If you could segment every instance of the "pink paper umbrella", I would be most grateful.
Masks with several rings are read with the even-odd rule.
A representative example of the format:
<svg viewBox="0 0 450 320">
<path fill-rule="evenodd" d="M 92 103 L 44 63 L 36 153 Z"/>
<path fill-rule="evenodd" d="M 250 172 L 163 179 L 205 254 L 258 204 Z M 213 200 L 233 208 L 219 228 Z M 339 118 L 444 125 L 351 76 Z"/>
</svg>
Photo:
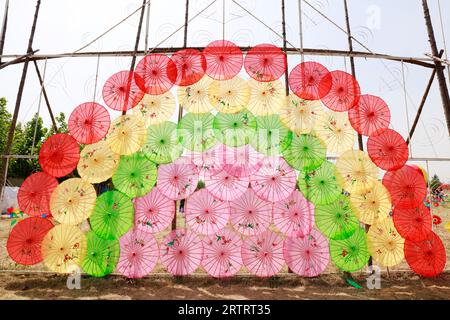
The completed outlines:
<svg viewBox="0 0 450 320">
<path fill-rule="evenodd" d="M 210 176 L 206 176 L 204 181 L 206 189 L 212 194 L 218 198 L 222 200 L 229 201 L 239 198 L 247 190 L 249 183 L 249 177 L 240 177 L 234 176 L 223 170 L 222 171 L 216 174 Z"/>
<path fill-rule="evenodd" d="M 162 194 L 158 188 L 153 188 L 151 192 L 144 196 L 134 199 L 135 215 L 135 227 L 145 232 L 152 233 L 160 232 L 170 225 L 175 215 L 175 202 Z"/>
<path fill-rule="evenodd" d="M 227 228 L 226 228 L 211 235 L 203 240 L 204 251 L 201 264 L 205 271 L 212 276 L 218 278 L 223 278 L 233 276 L 241 269 L 242 263 L 241 253 L 242 241 L 238 234 Z"/>
<path fill-rule="evenodd" d="M 285 239 L 283 249 L 285 261 L 291 270 L 300 276 L 311 277 L 317 276 L 323 272 L 329 263 L 329 248 L 327 239 L 322 234 L 313 228 L 310 234 L 302 236 L 289 237 Z"/>
<path fill-rule="evenodd" d="M 287 236 L 303 236 L 310 233 L 314 224 L 314 205 L 307 200 L 299 191 L 295 190 L 289 197 L 274 204 L 273 211 L 273 220 L 276 227 Z"/>
<path fill-rule="evenodd" d="M 262 165 L 262 155 L 260 154 L 248 145 L 238 147 L 227 147 L 225 154 L 225 163 L 224 170 L 230 174 L 235 176 L 242 177 L 247 177 L 251 175 L 257 171 Z"/>
<path fill-rule="evenodd" d="M 192 152 L 187 155 L 191 160 L 197 167 L 199 171 L 200 177 L 203 181 L 206 176 L 208 176 L 219 173 L 223 168 L 225 164 L 225 153 L 227 147 L 223 144 L 220 143 L 215 146 L 203 152 Z"/>
<path fill-rule="evenodd" d="M 251 176 L 251 187 L 259 197 L 265 200 L 273 202 L 281 201 L 289 196 L 294 190 L 296 185 L 296 173 L 286 162 L 283 158 L 275 157 L 269 157 L 265 158 L 261 167 L 258 171 Z"/>
<path fill-rule="evenodd" d="M 197 191 L 188 198 L 186 200 L 185 210 L 186 222 L 190 229 L 198 234 L 207 235 L 213 234 L 224 227 L 228 223 L 230 212 L 230 207 L 228 202 L 219 199 L 212 195 L 206 189 L 202 189 Z"/>
<path fill-rule="evenodd" d="M 187 231 L 185 228 L 173 230 L 168 236 L 165 237 L 160 246 L 160 254 L 161 262 L 163 265 L 171 274 L 179 276 L 184 275 L 188 275 L 195 271 L 200 264 L 203 253 L 203 242 L 192 232 Z"/>
<path fill-rule="evenodd" d="M 271 223 L 272 219 L 272 203 L 259 198 L 251 188 L 248 188 L 246 192 L 239 198 L 230 202 L 231 210 L 231 223 L 236 230 L 242 234 L 251 236 L 260 234 L 266 231 Z"/>
<path fill-rule="evenodd" d="M 267 231 L 257 236 L 252 236 L 246 239 L 242 247 L 241 255 L 244 264 L 250 273 L 260 277 L 269 277 L 274 275 L 280 271 L 284 265 L 283 248 L 283 239 L 275 233 L 271 231 Z"/>
<path fill-rule="evenodd" d="M 194 164 L 178 163 L 172 163 L 170 164 L 161 164 L 158 169 L 157 188 L 167 197 L 173 200 L 180 200 L 186 198 L 194 192 L 198 183 L 198 171 Z"/>
<path fill-rule="evenodd" d="M 137 229 L 132 229 L 120 238 L 120 257 L 116 269 L 119 273 L 129 278 L 141 278 L 150 273 L 154 268 L 158 260 L 159 252 L 158 244 L 154 236 L 150 234 Z"/>
</svg>

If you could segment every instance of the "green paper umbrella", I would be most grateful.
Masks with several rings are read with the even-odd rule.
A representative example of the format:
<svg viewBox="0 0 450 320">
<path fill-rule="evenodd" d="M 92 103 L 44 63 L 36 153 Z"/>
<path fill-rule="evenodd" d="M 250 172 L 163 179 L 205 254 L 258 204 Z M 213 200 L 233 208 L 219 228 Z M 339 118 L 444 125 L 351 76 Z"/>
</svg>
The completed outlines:
<svg viewBox="0 0 450 320">
<path fill-rule="evenodd" d="M 149 126 L 147 130 L 147 138 L 145 143 L 141 149 L 149 159 L 158 164 L 172 162 L 180 157 L 183 151 L 183 147 L 180 143 L 180 139 L 177 133 L 177 126 L 174 122 L 165 121 L 164 123 Z"/>
<path fill-rule="evenodd" d="M 221 113 L 217 113 L 214 120 L 214 132 L 218 140 L 227 145 L 232 147 L 236 147 L 244 145 L 255 139 L 256 135 L 256 118 L 252 113 L 246 110 L 242 110 L 241 112 L 231 114 Z"/>
<path fill-rule="evenodd" d="M 298 183 L 299 188 L 305 197 L 316 205 L 329 204 L 336 200 L 342 192 L 342 189 L 336 180 L 335 171 L 335 165 L 328 161 L 324 161 L 321 166 L 317 169 L 299 174 Z"/>
<path fill-rule="evenodd" d="M 369 259 L 370 255 L 368 250 L 365 231 L 360 227 L 358 227 L 351 237 L 343 240 L 330 240 L 330 255 L 333 262 L 339 269 L 349 272 L 353 272 L 362 269 L 366 264 Z"/>
<path fill-rule="evenodd" d="M 105 192 L 98 197 L 96 203 L 93 214 L 89 218 L 91 229 L 101 238 L 110 240 L 117 239 L 128 231 L 133 226 L 134 220 L 134 209 L 132 199 L 117 190 Z"/>
<path fill-rule="evenodd" d="M 355 215 L 351 210 L 348 198 L 342 194 L 336 200 L 329 204 L 323 205 L 316 205 L 315 210 L 315 222 L 318 229 L 327 237 L 336 240 L 342 240 L 350 237 L 359 226 L 359 222 Z"/>
<path fill-rule="evenodd" d="M 118 168 L 114 175 L 111 177 L 115 188 L 132 198 L 142 196 L 148 193 L 152 189 L 156 182 L 157 174 L 157 169 L 155 164 L 151 161 L 142 152 L 138 152 L 134 154 L 125 156 L 121 156 Z"/>
<path fill-rule="evenodd" d="M 319 167 L 326 159 L 326 148 L 323 142 L 318 138 L 310 134 L 302 134 L 298 135 L 291 132 L 290 131 L 287 137 L 283 142 L 283 146 L 287 146 L 283 152 L 283 155 L 286 161 L 295 169 L 303 171 L 310 171 Z"/>
<path fill-rule="evenodd" d="M 87 252 L 81 264 L 83 271 L 92 276 L 99 277 L 106 276 L 114 271 L 120 256 L 120 244 L 118 240 L 106 240 L 99 237 L 92 231 L 91 231 L 86 234 L 87 242 Z"/>
<path fill-rule="evenodd" d="M 293 135 L 288 135 L 289 131 L 281 122 L 279 116 L 274 114 L 275 115 L 261 116 L 256 117 L 257 131 L 256 139 L 251 139 L 250 143 L 254 149 L 266 155 L 273 156 L 277 156 L 282 151 L 282 147 L 287 148 Z"/>
<path fill-rule="evenodd" d="M 201 152 L 211 148 L 215 145 L 216 141 L 213 128 L 214 116 L 210 113 L 195 114 L 193 113 L 187 113 L 181 120 L 178 126 L 178 132 L 182 145 L 187 149 L 192 151 Z"/>
</svg>

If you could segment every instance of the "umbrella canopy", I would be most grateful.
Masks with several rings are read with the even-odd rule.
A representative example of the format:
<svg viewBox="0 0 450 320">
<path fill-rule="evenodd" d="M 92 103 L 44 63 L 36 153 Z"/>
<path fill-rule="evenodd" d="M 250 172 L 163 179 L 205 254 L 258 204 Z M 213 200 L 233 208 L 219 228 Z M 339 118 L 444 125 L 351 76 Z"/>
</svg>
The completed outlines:
<svg viewBox="0 0 450 320">
<path fill-rule="evenodd" d="M 322 107 L 319 100 L 304 100 L 300 98 L 293 94 L 290 94 L 287 99 L 287 103 L 282 106 L 279 113 L 280 119 L 285 126 L 292 131 L 297 134 L 303 134 L 310 133 L 313 129 L 317 121 L 322 113 Z"/>
<path fill-rule="evenodd" d="M 233 276 L 240 270 L 243 263 L 242 261 L 241 254 L 242 241 L 239 235 L 230 229 L 226 228 L 212 234 L 203 240 L 203 245 L 204 249 L 201 264 L 203 268 L 210 275 L 216 278 L 224 278 Z"/>
<path fill-rule="evenodd" d="M 345 72 L 337 70 L 330 72 L 331 80 L 331 88 L 328 93 L 320 98 L 323 104 L 330 109 L 334 111 L 340 112 L 347 111 L 354 107 L 359 101 L 360 93 L 360 88 L 358 83 L 356 79 L 351 75 Z M 328 87 L 330 79 L 328 77 L 321 80 L 325 83 L 319 85 L 319 86 Z"/>
<path fill-rule="evenodd" d="M 423 203 L 414 208 L 395 208 L 393 214 L 393 221 L 396 229 L 403 238 L 413 241 L 422 241 L 428 237 L 428 235 L 432 230 L 432 218 L 429 207 L 428 209 Z"/>
<path fill-rule="evenodd" d="M 158 124 L 163 122 L 169 120 L 175 111 L 176 104 L 174 96 L 169 90 L 163 94 L 159 95 L 144 95 L 143 99 L 138 103 L 136 107 L 132 109 L 132 114 L 138 118 L 143 120 L 145 127 Z"/>
<path fill-rule="evenodd" d="M 353 108 L 349 110 L 348 115 L 349 120 L 353 128 L 359 133 L 368 137 L 378 130 L 387 129 L 390 123 L 391 114 L 388 106 L 381 98 L 370 95 L 361 95 L 358 104 Z"/>
<path fill-rule="evenodd" d="M 203 181 L 205 176 L 219 173 L 224 167 L 226 163 L 225 154 L 228 149 L 224 144 L 218 143 L 213 147 L 209 149 L 202 152 L 192 152 L 187 156 L 194 165 L 198 168 L 200 177 Z"/>
<path fill-rule="evenodd" d="M 221 142 L 226 145 L 234 147 L 245 145 L 256 138 L 256 131 L 257 125 L 256 118 L 247 110 L 240 111 L 242 112 L 232 114 L 220 113 L 216 113 L 213 124 L 215 137 Z"/>
<path fill-rule="evenodd" d="M 160 124 L 149 126 L 147 130 L 147 136 L 146 141 L 141 149 L 150 160 L 159 164 L 172 162 L 180 157 L 183 151 L 183 147 L 180 143 L 181 137 L 178 136 L 177 129 L 177 125 L 172 122 L 166 121 Z"/>
<path fill-rule="evenodd" d="M 50 220 L 38 217 L 29 217 L 17 223 L 11 231 L 7 239 L 6 247 L 9 257 L 17 263 L 24 265 L 33 265 L 42 261 L 41 246 L 43 240 L 48 231 L 52 229 L 53 225 Z"/>
<path fill-rule="evenodd" d="M 121 71 L 111 76 L 105 83 L 102 92 L 103 99 L 106 105 L 110 108 L 117 111 L 123 111 L 128 110 L 134 107 L 142 100 L 144 93 L 137 85 L 135 81 L 135 73 L 128 71 Z"/>
<path fill-rule="evenodd" d="M 152 162 L 141 152 L 136 153 L 128 156 L 121 156 L 117 170 L 112 177 L 112 181 L 115 188 L 132 198 L 142 196 L 148 193 L 152 189 L 156 182 L 157 176 L 157 172 L 156 165 Z"/>
<path fill-rule="evenodd" d="M 303 134 L 299 135 L 290 133 L 291 137 L 288 147 L 283 150 L 283 158 L 294 168 L 303 171 L 310 171 L 319 167 L 326 159 L 326 147 L 323 141 L 317 137 L 311 134 Z"/>
<path fill-rule="evenodd" d="M 327 150 L 339 154 L 348 150 L 353 149 L 355 141 L 355 133 L 348 120 L 347 114 L 329 111 L 323 113 L 316 122 L 314 131 L 321 140 L 326 144 Z"/>
<path fill-rule="evenodd" d="M 288 197 L 294 191 L 296 184 L 296 173 L 286 162 L 283 158 L 275 157 L 267 157 L 263 162 L 262 167 L 254 174 L 250 178 L 251 187 L 260 198 L 271 202 L 280 201 Z"/>
<path fill-rule="evenodd" d="M 353 272 L 362 269 L 367 263 L 369 259 L 370 255 L 368 251 L 366 240 L 366 233 L 361 227 L 357 227 L 356 231 L 348 238 L 341 240 L 330 240 L 330 255 L 333 262 L 339 269 L 349 272 Z"/>
<path fill-rule="evenodd" d="M 96 199 L 96 192 L 93 186 L 84 180 L 79 178 L 71 178 L 61 183 L 53 192 L 50 201 L 50 206 L 52 214 L 55 220 L 63 224 L 76 225 L 80 223 L 91 215 L 95 205 Z"/>
<path fill-rule="evenodd" d="M 206 176 L 204 180 L 206 189 L 213 195 L 218 198 L 225 201 L 230 201 L 239 198 L 247 189 L 249 185 L 249 177 L 244 177 L 234 176 L 224 170 L 214 175 Z"/>
<path fill-rule="evenodd" d="M 151 54 L 144 57 L 137 65 L 135 69 L 135 81 L 138 87 L 144 92 L 151 95 L 158 95 L 169 91 L 177 79 L 177 67 L 170 57 L 164 54 Z"/>
<path fill-rule="evenodd" d="M 186 200 L 184 212 L 186 219 L 186 223 L 190 228 L 193 231 L 198 234 L 206 235 L 210 235 L 225 227 L 228 222 L 230 214 L 230 205 L 225 201 L 218 199 L 205 189 L 200 189 L 194 193 Z"/>
<path fill-rule="evenodd" d="M 405 164 L 402 168 L 395 171 L 389 171 L 385 173 L 382 182 L 389 192 L 390 192 L 393 206 L 397 208 L 412 208 L 417 206 L 422 203 L 427 194 L 427 186 L 423 176 L 419 169 L 413 167 Z"/>
<path fill-rule="evenodd" d="M 86 238 L 83 232 L 77 227 L 69 225 L 60 224 L 49 230 L 42 241 L 41 249 L 44 265 L 53 272 L 60 273 L 70 273 L 78 269 L 86 253 Z"/>
<path fill-rule="evenodd" d="M 201 152 L 211 148 L 215 145 L 216 139 L 213 128 L 214 116 L 210 113 L 199 114 L 191 113 L 187 113 L 181 120 L 178 125 L 178 133 L 181 138 L 181 142 L 184 147 L 190 151 Z"/>
<path fill-rule="evenodd" d="M 249 79 L 248 82 L 250 90 L 250 99 L 247 108 L 254 114 L 260 116 L 274 114 L 278 114 L 283 105 L 286 104 L 286 95 L 285 88 L 279 80 L 275 80 L 270 82 L 260 82 L 253 79 Z"/>
<path fill-rule="evenodd" d="M 301 276 L 308 277 L 316 277 L 324 271 L 328 265 L 329 261 L 329 247 L 327 239 L 319 232 L 312 228 L 309 234 L 302 236 L 299 235 L 291 237 L 287 237 L 284 242 L 283 248 L 284 258 L 287 264 L 292 271 Z"/>
<path fill-rule="evenodd" d="M 231 79 L 222 81 L 213 81 L 208 89 L 208 93 L 211 105 L 215 107 L 219 111 L 223 113 L 235 113 L 241 111 L 245 107 L 246 107 L 249 101 L 249 88 L 246 80 L 245 80 L 237 76 Z"/>
<path fill-rule="evenodd" d="M 337 182 L 335 172 L 335 165 L 328 161 L 324 161 L 319 168 L 306 172 L 300 172 L 298 179 L 298 186 L 300 190 L 307 199 L 316 205 L 321 204 L 328 204 L 335 201 L 343 190 Z"/>
<path fill-rule="evenodd" d="M 299 64 L 289 73 L 289 87 L 299 98 L 307 100 L 319 100 L 328 94 L 332 86 L 332 79 L 330 73 L 326 67 L 317 62 L 307 61 Z"/>
<path fill-rule="evenodd" d="M 402 136 L 394 130 L 390 129 L 381 129 L 383 130 L 374 132 L 369 138 L 367 142 L 367 147 L 369 156 L 371 159 L 379 168 L 390 171 L 399 169 L 405 165 L 409 155 L 408 146 Z"/>
<path fill-rule="evenodd" d="M 95 206 L 94 211 L 89 220 L 91 228 L 98 236 L 104 239 L 109 240 L 117 239 L 127 232 L 133 225 L 134 217 L 134 211 L 133 204 L 130 198 L 121 192 L 113 190 L 115 191 L 108 191 L 101 194 L 97 199 Z"/>
<path fill-rule="evenodd" d="M 206 60 L 202 52 L 196 49 L 183 49 L 176 52 L 171 56 L 171 58 L 175 65 L 177 69 L 177 77 L 174 83 L 179 86 L 188 86 L 198 82 L 202 78 L 205 73 L 206 67 Z"/>
<path fill-rule="evenodd" d="M 227 40 L 217 40 L 208 44 L 203 51 L 204 56 L 206 60 L 206 74 L 213 79 L 218 80 L 224 80 L 231 79 L 239 73 L 242 67 L 243 61 L 242 53 L 239 47 Z"/>
<path fill-rule="evenodd" d="M 174 230 L 162 240 L 160 247 L 160 257 L 162 265 L 172 274 L 177 276 L 188 275 L 194 272 L 200 264 L 203 253 L 203 243 L 194 233 L 184 229 L 180 229 Z"/>
<path fill-rule="evenodd" d="M 141 278 L 149 274 L 157 264 L 159 256 L 159 249 L 157 241 L 153 235 L 143 231 L 142 230 L 132 229 L 120 238 L 120 256 L 116 271 L 128 278 Z"/>
<path fill-rule="evenodd" d="M 58 185 L 58 181 L 54 177 L 42 172 L 37 172 L 27 177 L 19 189 L 17 196 L 19 206 L 21 211 L 31 216 L 39 216 L 50 213 L 50 203 L 51 195 Z"/>
<path fill-rule="evenodd" d="M 234 229 L 244 235 L 251 236 L 260 234 L 266 231 L 269 227 L 272 221 L 272 203 L 259 198 L 250 187 L 242 196 L 232 201 L 230 201 L 231 213 L 230 219 Z"/>
<path fill-rule="evenodd" d="M 87 102 L 76 107 L 71 114 L 68 121 L 68 128 L 70 133 L 79 143 L 86 144 L 92 144 L 104 138 L 109 130 L 110 120 L 109 112 L 100 104 L 93 102 Z"/>
<path fill-rule="evenodd" d="M 91 183 L 100 183 L 112 177 L 118 166 L 120 157 L 119 155 L 111 151 L 106 141 L 100 141 L 91 145 L 86 145 L 81 152 L 79 162 L 77 168 L 78 173 L 82 179 Z"/>
<path fill-rule="evenodd" d="M 352 211 L 347 196 L 342 195 L 330 204 L 322 205 L 317 205 L 315 208 L 315 222 L 318 229 L 328 238 L 336 240 L 341 240 L 349 238 L 357 229 L 359 226 L 359 222 L 355 215 Z"/>
<path fill-rule="evenodd" d="M 120 246 L 118 240 L 106 240 L 99 237 L 92 231 L 91 231 L 86 234 L 87 244 L 87 249 L 86 254 L 81 263 L 82 270 L 93 277 L 103 277 L 113 272 L 115 269 L 119 259 L 120 253 Z"/>
<path fill-rule="evenodd" d="M 163 164 L 158 167 L 157 182 L 157 187 L 161 193 L 170 199 L 175 200 L 179 200 L 184 199 L 192 194 L 196 190 L 198 182 L 198 172 L 194 164 L 182 164 L 172 163 L 170 164 Z"/>
<path fill-rule="evenodd" d="M 442 273 L 446 263 L 446 251 L 441 239 L 434 232 L 430 232 L 424 240 L 418 241 L 405 240 L 404 252 L 406 261 L 414 272 L 425 277 L 435 277 Z"/>
<path fill-rule="evenodd" d="M 378 223 L 371 226 L 367 234 L 367 240 L 368 248 L 374 260 L 381 266 L 391 267 L 399 264 L 404 259 L 404 239 L 399 234 L 395 228 L 392 219 L 387 219 L 382 222 Z"/>
<path fill-rule="evenodd" d="M 175 215 L 175 202 L 162 194 L 158 188 L 153 188 L 151 192 L 144 196 L 134 200 L 135 214 L 135 227 L 143 232 L 152 233 L 158 233 L 170 226 Z"/>
<path fill-rule="evenodd" d="M 287 64 L 286 54 L 279 48 L 271 44 L 260 44 L 251 48 L 247 53 L 245 57 L 244 64 L 245 69 L 249 76 L 258 81 L 265 82 L 273 81 L 279 79 L 285 72 Z"/>
<path fill-rule="evenodd" d="M 262 116 L 256 117 L 256 137 L 253 137 L 249 142 L 257 151 L 262 153 L 266 155 L 273 156 L 279 155 L 283 148 L 288 146 L 291 143 L 285 139 L 290 139 L 291 135 L 288 136 L 289 130 L 281 123 L 279 115 L 272 115 Z"/>
<path fill-rule="evenodd" d="M 283 248 L 283 239 L 277 234 L 271 231 L 266 231 L 261 234 L 248 237 L 244 242 L 241 252 L 243 263 L 250 273 L 259 277 L 269 277 L 278 273 L 284 265 Z"/>
<path fill-rule="evenodd" d="M 59 134 L 55 134 L 49 137 L 43 144 L 39 153 L 39 164 L 44 172 L 54 177 L 62 177 L 71 173 L 76 167 L 80 157 L 80 149 L 78 144 L 74 138 L 67 134 L 61 133 Z"/>
<path fill-rule="evenodd" d="M 245 145 L 240 147 L 234 148 L 227 147 L 224 154 L 225 160 L 224 170 L 231 175 L 239 177 L 248 177 L 257 171 L 262 165 L 262 156 L 257 152 L 249 145 Z"/>
<path fill-rule="evenodd" d="M 123 115 L 114 120 L 111 126 L 108 134 L 106 140 L 111 150 L 120 155 L 129 155 L 139 150 L 145 142 L 146 134 L 146 129 L 143 121 L 135 115 Z"/>
<path fill-rule="evenodd" d="M 178 99 L 180 106 L 184 109 L 190 113 L 206 113 L 212 110 L 215 106 L 211 102 L 209 96 L 209 89 L 213 82 L 210 77 L 203 77 L 197 82 L 191 85 L 184 87 L 178 87 L 177 91 Z"/>
</svg>

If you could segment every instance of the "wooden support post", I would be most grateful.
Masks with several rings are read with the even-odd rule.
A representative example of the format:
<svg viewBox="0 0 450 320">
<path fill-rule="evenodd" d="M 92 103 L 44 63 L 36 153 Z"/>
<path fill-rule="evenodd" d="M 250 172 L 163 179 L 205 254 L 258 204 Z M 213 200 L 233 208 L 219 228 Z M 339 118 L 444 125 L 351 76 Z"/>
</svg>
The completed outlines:
<svg viewBox="0 0 450 320">
<path fill-rule="evenodd" d="M 286 96 L 289 96 L 289 82 L 288 78 L 289 74 L 287 60 L 287 40 L 286 29 L 285 10 L 285 1 L 281 0 L 282 14 L 282 28 L 283 46 L 283 50 L 286 54 L 286 61 L 285 80 L 285 84 Z"/>
<path fill-rule="evenodd" d="M 7 26 L 8 17 L 9 7 L 9 0 L 6 0 L 5 5 L 5 10 L 4 15 L 1 32 L 0 37 L 0 65 L 1 63 L 1 56 L 3 53 L 3 52 L 5 41 Z"/>
</svg>

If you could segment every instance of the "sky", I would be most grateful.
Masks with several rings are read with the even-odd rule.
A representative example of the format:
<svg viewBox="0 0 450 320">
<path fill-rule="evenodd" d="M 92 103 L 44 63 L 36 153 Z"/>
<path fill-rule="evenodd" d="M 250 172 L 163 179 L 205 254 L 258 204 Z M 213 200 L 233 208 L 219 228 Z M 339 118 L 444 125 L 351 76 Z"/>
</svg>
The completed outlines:
<svg viewBox="0 0 450 320">
<path fill-rule="evenodd" d="M 33 47 L 39 50 L 38 54 L 73 53 L 141 6 L 142 0 L 47 0 L 42 2 Z M 353 35 L 373 52 L 423 58 L 430 49 L 420 0 L 348 0 L 350 18 Z M 281 46 L 281 0 L 235 0 L 273 30 L 268 28 L 244 11 L 231 0 L 219 0 L 190 22 L 188 29 L 188 46 L 204 46 L 214 40 L 225 38 L 241 46 L 251 46 L 261 43 L 271 43 Z M 45 71 L 45 84 L 54 113 L 65 112 L 68 117 L 75 107 L 84 102 L 94 100 L 102 104 L 101 89 L 108 77 L 119 71 L 129 69 L 131 57 L 63 58 L 39 62 L 41 72 Z M 405 79 L 406 97 L 402 79 L 402 63 L 393 61 L 356 58 L 356 74 L 363 94 L 378 95 L 388 103 L 392 114 L 391 127 L 406 138 L 431 73 L 430 69 L 403 63 Z M 442 108 L 437 81 L 435 80 L 411 144 L 412 157 L 429 158 L 428 164 L 424 161 L 415 163 L 432 173 L 438 173 L 442 179 L 450 182 L 450 162 L 431 161 L 435 158 L 450 158 L 450 144 Z M 173 33 L 184 24 L 185 0 L 151 0 L 148 39 L 149 46 L 179 47 L 183 45 L 183 30 Z M 302 7 L 304 48 L 315 48 L 348 50 L 347 35 L 309 7 L 304 1 Z M 36 0 L 10 0 L 9 18 L 4 54 L 25 54 Z M 133 50 L 139 18 L 137 13 L 83 51 Z M 30 120 L 39 108 L 40 87 L 34 68 L 30 65 L 27 77 L 18 120 L 24 122 Z M 23 65 L 12 65 L 0 70 L 0 95 L 7 98 L 9 111 L 13 111 Z M 286 23 L 288 46 L 300 46 L 298 0 L 286 0 Z M 345 28 L 343 0 L 306 0 L 341 27 Z M 322 63 L 330 70 L 342 70 L 350 72 L 349 59 L 342 57 L 304 56 L 305 61 L 313 60 Z M 438 0 L 428 0 L 439 49 L 445 47 L 439 19 Z M 441 0 L 444 36 L 450 50 L 450 0 Z M 189 16 L 193 17 L 213 0 L 190 0 Z M 288 57 L 289 71 L 301 60 L 300 55 Z M 40 111 L 45 123 L 50 124 L 50 119 L 42 99 Z M 140 49 L 144 49 L 146 34 L 145 27 L 141 35 Z M 4 13 L 4 0 L 0 4 L 0 20 Z M 355 42 L 354 50 L 367 51 Z M 97 83 L 95 87 L 97 61 L 99 61 Z M 225 23 L 223 23 L 223 5 L 225 1 Z M 119 113 L 111 111 L 111 117 L 117 117 Z"/>
</svg>

